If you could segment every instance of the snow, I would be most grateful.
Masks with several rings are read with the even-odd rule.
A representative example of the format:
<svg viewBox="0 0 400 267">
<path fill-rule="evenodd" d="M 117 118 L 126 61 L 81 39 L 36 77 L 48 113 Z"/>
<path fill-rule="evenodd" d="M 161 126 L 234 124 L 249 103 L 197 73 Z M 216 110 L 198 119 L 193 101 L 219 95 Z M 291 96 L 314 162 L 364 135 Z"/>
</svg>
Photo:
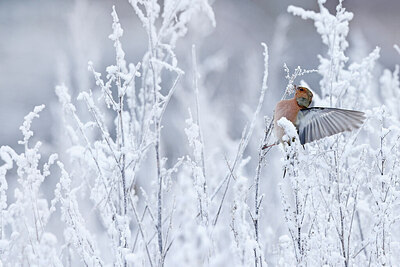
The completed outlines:
<svg viewBox="0 0 400 267">
<path fill-rule="evenodd" d="M 282 140 L 287 142 L 288 141 L 297 136 L 297 131 L 295 127 L 291 121 L 284 117 L 282 117 L 277 123 L 278 126 L 284 129 L 285 134 L 286 135 L 282 137 Z"/>
</svg>

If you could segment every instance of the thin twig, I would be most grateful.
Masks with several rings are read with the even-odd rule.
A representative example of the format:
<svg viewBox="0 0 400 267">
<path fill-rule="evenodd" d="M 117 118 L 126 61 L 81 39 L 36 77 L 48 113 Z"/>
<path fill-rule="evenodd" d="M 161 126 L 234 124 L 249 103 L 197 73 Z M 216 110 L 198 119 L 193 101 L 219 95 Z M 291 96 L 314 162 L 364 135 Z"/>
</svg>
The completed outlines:
<svg viewBox="0 0 400 267">
<path fill-rule="evenodd" d="M 142 225 L 142 220 L 139 220 L 139 218 L 137 212 L 136 207 L 134 206 L 132 198 L 130 196 L 130 202 L 132 207 L 133 213 L 134 211 L 135 218 L 141 234 L 145 247 L 146 251 L 150 264 L 150 266 L 153 266 L 150 254 L 147 243 L 146 242 Z"/>
<path fill-rule="evenodd" d="M 207 196 L 207 187 L 206 170 L 205 165 L 204 146 L 204 142 L 202 133 L 201 129 L 200 118 L 200 107 L 199 98 L 198 79 L 197 62 L 195 45 L 192 45 L 192 51 L 193 73 L 193 85 L 195 93 L 196 111 L 196 124 L 198 125 L 199 129 L 199 138 L 202 145 L 201 148 L 201 163 L 203 178 L 204 179 L 202 187 L 204 196 Z M 200 196 L 200 206 L 203 208 L 205 203 L 202 203 L 202 200 Z M 208 222 L 208 218 L 207 211 L 205 211 L 205 218 Z M 203 209 L 200 214 L 204 215 Z M 202 218 L 202 221 L 204 221 L 204 218 Z"/>
</svg>

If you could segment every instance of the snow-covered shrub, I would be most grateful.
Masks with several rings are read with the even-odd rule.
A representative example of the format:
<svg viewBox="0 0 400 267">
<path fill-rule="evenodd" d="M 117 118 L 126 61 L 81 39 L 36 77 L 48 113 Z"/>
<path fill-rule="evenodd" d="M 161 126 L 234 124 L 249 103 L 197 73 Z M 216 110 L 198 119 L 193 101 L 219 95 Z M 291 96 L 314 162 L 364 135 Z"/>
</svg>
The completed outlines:
<svg viewBox="0 0 400 267">
<path fill-rule="evenodd" d="M 292 72 L 284 65 L 288 85 L 282 91 L 282 98 L 288 98 L 292 93 L 297 78 L 315 72 L 321 77 L 319 89 L 314 88 L 314 102 L 319 105 L 361 110 L 368 116 L 365 124 L 355 132 L 336 135 L 303 146 L 299 144 L 294 126 L 284 118 L 277 123 L 285 130 L 287 143 L 279 144 L 278 153 L 273 154 L 272 118 L 266 118 L 264 138 L 252 142 L 253 133 L 262 130 L 260 115 L 269 83 L 269 53 L 264 43 L 264 72 L 256 105 L 243 111 L 249 119 L 248 125 L 236 127 L 243 128 L 241 137 L 234 139 L 214 108 L 205 86 L 207 74 L 226 65 L 225 55 L 217 54 L 205 60 L 198 60 L 195 46 L 190 44 L 192 66 L 183 70 L 177 56 L 177 42 L 190 30 L 189 23 L 201 12 L 212 26 L 216 26 L 213 10 L 207 0 L 129 0 L 146 33 L 148 47 L 139 63 L 127 63 L 121 41 L 124 33 L 115 6 L 112 10 L 112 32 L 109 37 L 115 49 L 115 63 L 105 68 L 104 75 L 90 61 L 88 68 L 96 85 L 92 91 L 88 87 L 75 98 L 65 85 L 56 86 L 56 92 L 62 112 L 63 139 L 69 146 L 65 154 L 51 155 L 46 163 L 41 163 L 40 142 L 31 147 L 31 122 L 45 106 L 40 106 L 27 116 L 21 130 L 23 134 L 23 152 L 19 153 L 7 146 L 0 147 L 0 188 L 0 262 L 6 266 L 18 265 L 25 266 L 237 266 L 338 266 L 399 265 L 400 233 L 398 229 L 400 176 L 400 111 L 397 104 L 400 100 L 399 67 L 384 71 L 379 79 L 373 71 L 381 50 L 377 48 L 356 63 L 347 55 L 349 27 L 353 14 L 345 10 L 340 0 L 335 14 L 329 13 L 324 0 L 318 0 L 319 12 L 290 6 L 287 11 L 304 19 L 312 20 L 326 47 L 326 54 L 318 56 L 320 64 L 313 71 L 298 67 Z M 173 120 L 164 120 L 170 104 L 174 100 L 185 102 L 189 108 L 188 112 L 176 112 L 172 115 L 186 123 L 181 128 L 183 138 L 165 126 Z M 57 177 L 60 173 L 51 202 L 42 196 L 41 186 L 46 179 Z M 176 138 L 173 144 L 182 148 L 183 153 L 174 158 L 165 147 L 165 136 Z M 14 200 L 10 200 L 7 179 L 17 178 Z M 277 187 L 270 179 L 276 168 L 282 171 Z M 282 166 L 273 166 L 270 155 L 280 155 Z M 281 197 L 271 204 L 265 202 L 274 191 Z M 270 217 L 267 208 L 278 205 L 280 211 Z M 56 221 L 57 228 L 50 228 L 50 220 Z M 84 103 L 86 110 L 75 106 Z M 190 89 L 178 92 L 183 86 Z M 273 107 L 275 103 L 268 103 L 267 108 Z"/>
<path fill-rule="evenodd" d="M 364 126 L 356 132 L 337 135 L 307 145 L 294 154 L 286 152 L 289 160 L 298 156 L 299 160 L 285 165 L 289 172 L 289 179 L 293 198 L 284 197 L 282 202 L 294 248 L 297 264 L 313 265 L 345 265 L 390 264 L 394 255 L 389 245 L 393 242 L 392 227 L 398 214 L 397 189 L 398 176 L 389 173 L 399 173 L 396 163 L 396 141 L 389 142 L 388 139 L 398 138 L 399 121 L 379 107 L 381 103 L 374 101 L 378 92 L 372 88 L 373 70 L 376 61 L 379 57 L 379 47 L 373 51 L 359 63 L 351 63 L 345 52 L 349 44 L 346 40 L 349 30 L 349 22 L 354 15 L 345 10 L 340 0 L 335 14 L 331 14 L 324 6 L 325 1 L 318 0 L 320 12 L 308 11 L 301 8 L 290 6 L 288 11 L 305 19 L 313 19 L 318 32 L 327 48 L 327 57 L 319 55 L 320 63 L 317 71 L 321 76 L 319 101 L 318 105 L 339 107 L 366 111 L 368 118 Z M 386 70 L 380 84 L 390 88 L 389 93 L 396 92 L 392 88 L 396 87 L 395 78 Z M 389 149 L 392 153 L 391 161 L 386 159 Z M 295 171 L 290 174 L 291 166 L 296 166 Z M 291 176 L 295 176 L 295 185 L 293 186 Z M 390 130 L 386 129 L 386 124 L 390 124 Z M 297 224 L 301 218 L 301 227 Z M 298 230 L 294 236 L 294 229 Z"/>
<path fill-rule="evenodd" d="M 41 155 L 39 151 L 42 142 L 37 142 L 32 146 L 29 142 L 34 132 L 30 130 L 33 119 L 39 117 L 39 113 L 46 107 L 42 105 L 34 108 L 34 111 L 25 116 L 24 122 L 20 129 L 23 135 L 23 139 L 18 143 L 24 147 L 23 152 L 19 154 L 7 145 L 0 148 L 0 157 L 5 162 L 0 168 L 0 186 L 1 190 L 0 195 L 1 202 L 0 233 L 0 261 L 7 265 L 14 263 L 18 263 L 22 266 L 34 265 L 35 266 L 62 266 L 61 260 L 57 248 L 58 240 L 54 234 L 50 232 L 47 226 L 49 220 L 55 210 L 53 203 L 50 204 L 42 195 L 40 188 L 45 179 L 50 175 L 50 167 L 54 164 L 57 159 L 57 154 L 52 154 L 46 164 L 45 162 L 41 168 L 40 163 Z M 14 192 L 15 201 L 7 205 L 7 183 L 6 176 L 14 167 L 14 163 L 16 168 L 18 180 L 18 185 Z"/>
</svg>

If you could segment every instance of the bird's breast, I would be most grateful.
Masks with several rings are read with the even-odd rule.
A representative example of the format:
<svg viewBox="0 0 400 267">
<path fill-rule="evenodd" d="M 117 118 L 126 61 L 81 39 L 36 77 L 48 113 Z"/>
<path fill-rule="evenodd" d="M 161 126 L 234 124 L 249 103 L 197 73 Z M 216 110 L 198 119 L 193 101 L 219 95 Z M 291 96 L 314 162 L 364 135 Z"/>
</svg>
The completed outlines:
<svg viewBox="0 0 400 267">
<path fill-rule="evenodd" d="M 283 100 L 281 101 L 276 105 L 274 117 L 274 129 L 275 135 L 277 139 L 281 140 L 284 134 L 284 130 L 280 127 L 277 125 L 277 121 L 283 117 L 285 117 L 295 125 L 296 125 L 297 118 L 300 108 L 297 104 L 295 99 L 292 99 L 288 100 Z"/>
<path fill-rule="evenodd" d="M 275 109 L 275 112 L 274 121 L 278 121 L 280 118 L 285 117 L 293 123 L 295 124 L 297 117 L 298 111 L 299 113 L 300 108 L 295 101 L 296 100 L 290 99 L 292 100 L 283 100 L 278 103 Z"/>
</svg>

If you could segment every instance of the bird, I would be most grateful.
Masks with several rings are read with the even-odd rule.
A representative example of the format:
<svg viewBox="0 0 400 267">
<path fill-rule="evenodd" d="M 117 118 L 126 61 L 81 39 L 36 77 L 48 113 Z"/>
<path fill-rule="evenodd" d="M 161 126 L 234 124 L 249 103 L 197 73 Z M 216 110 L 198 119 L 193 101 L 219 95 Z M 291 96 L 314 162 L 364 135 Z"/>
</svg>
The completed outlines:
<svg viewBox="0 0 400 267">
<path fill-rule="evenodd" d="M 330 136 L 346 131 L 351 131 L 360 128 L 366 118 L 364 112 L 359 111 L 325 107 L 309 107 L 312 101 L 313 94 L 308 88 L 300 86 L 295 86 L 295 94 L 292 99 L 282 100 L 276 104 L 274 115 L 274 133 L 277 139 L 282 142 L 282 138 L 285 134 L 284 130 L 277 123 L 283 116 L 293 123 L 297 130 L 300 142 L 302 145 Z"/>
</svg>

